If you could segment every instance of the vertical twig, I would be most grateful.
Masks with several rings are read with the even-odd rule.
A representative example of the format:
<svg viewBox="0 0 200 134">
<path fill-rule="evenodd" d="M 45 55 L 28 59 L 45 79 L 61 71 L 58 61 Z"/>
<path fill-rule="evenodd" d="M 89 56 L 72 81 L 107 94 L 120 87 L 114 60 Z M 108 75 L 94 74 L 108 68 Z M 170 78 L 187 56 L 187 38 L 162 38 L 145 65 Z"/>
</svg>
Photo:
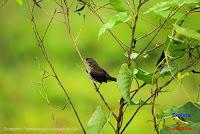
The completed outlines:
<svg viewBox="0 0 200 134">
<path fill-rule="evenodd" d="M 131 54 L 136 45 L 137 42 L 135 38 L 135 33 L 138 20 L 139 12 L 141 7 L 143 3 L 142 4 L 142 0 L 139 0 L 139 5 L 137 7 L 136 12 L 134 18 L 132 29 L 132 34 L 131 41 L 128 53 L 128 64 L 129 68 L 131 64 Z"/>
<path fill-rule="evenodd" d="M 119 112 L 117 120 L 117 125 L 116 132 L 114 133 L 119 134 L 120 134 L 120 130 L 122 125 L 123 120 L 123 116 L 124 112 L 123 111 L 124 103 L 124 99 L 122 98 L 121 97 L 120 102 Z"/>
<path fill-rule="evenodd" d="M 152 97 L 153 95 L 152 100 L 152 109 L 151 110 L 153 118 L 154 128 L 157 134 L 159 134 L 159 128 L 158 130 L 157 120 L 155 108 L 156 96 L 157 98 L 158 92 L 157 94 L 153 94 L 153 92 L 152 93 Z M 154 92 L 157 92 L 158 88 L 158 84 L 156 79 L 156 90 Z"/>
</svg>

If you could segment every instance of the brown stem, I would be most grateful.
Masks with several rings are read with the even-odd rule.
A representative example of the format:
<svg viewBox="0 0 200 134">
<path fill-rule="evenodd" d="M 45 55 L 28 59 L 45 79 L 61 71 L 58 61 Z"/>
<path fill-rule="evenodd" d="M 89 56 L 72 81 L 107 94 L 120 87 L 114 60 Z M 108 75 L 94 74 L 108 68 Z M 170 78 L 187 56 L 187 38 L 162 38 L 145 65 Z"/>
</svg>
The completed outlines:
<svg viewBox="0 0 200 134">
<path fill-rule="evenodd" d="M 157 134 L 159 134 L 159 128 L 158 127 L 156 114 L 155 107 L 156 98 L 158 94 L 158 93 L 154 95 L 153 94 L 152 100 L 152 109 L 151 110 L 153 118 L 154 128 Z M 157 92 L 158 86 L 158 82 L 156 79 L 156 90 L 154 92 Z M 153 91 L 151 92 L 153 93 Z"/>
<path fill-rule="evenodd" d="M 140 9 L 143 3 L 142 4 L 142 0 L 139 0 L 139 5 L 137 7 L 136 12 L 134 18 L 134 20 L 132 28 L 132 36 L 130 45 L 128 53 L 128 65 L 130 68 L 131 62 L 131 54 L 136 45 L 137 42 L 135 38 L 135 34 L 138 18 Z"/>
<path fill-rule="evenodd" d="M 154 128 L 157 134 L 159 134 L 159 130 L 157 126 L 157 120 L 155 110 L 155 105 L 156 95 L 154 95 L 153 97 L 152 104 L 153 102 L 152 107 L 152 113 L 154 125 Z"/>
<path fill-rule="evenodd" d="M 123 118 L 124 112 L 123 114 L 124 100 L 122 97 L 120 100 L 119 115 L 118 113 L 117 123 L 117 127 L 115 133 L 118 134 L 120 133 L 121 125 L 122 127 Z"/>
<path fill-rule="evenodd" d="M 112 114 L 115 119 L 117 119 L 117 116 L 112 110 L 105 99 L 104 98 L 99 89 L 95 83 L 93 83 L 95 87 L 96 91 L 99 95 L 104 103 L 108 109 L 110 111 L 111 111 Z"/>
</svg>

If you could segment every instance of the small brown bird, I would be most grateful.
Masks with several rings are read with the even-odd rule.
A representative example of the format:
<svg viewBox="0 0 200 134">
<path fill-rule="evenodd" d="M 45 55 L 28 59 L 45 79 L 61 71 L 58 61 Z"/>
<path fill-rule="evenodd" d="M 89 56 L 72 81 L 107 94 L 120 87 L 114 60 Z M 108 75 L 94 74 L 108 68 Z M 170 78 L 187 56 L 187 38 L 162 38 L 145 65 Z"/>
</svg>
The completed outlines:
<svg viewBox="0 0 200 134">
<path fill-rule="evenodd" d="M 87 71 L 90 76 L 91 79 L 95 81 L 100 83 L 104 82 L 107 83 L 107 81 L 116 81 L 116 78 L 113 77 L 108 74 L 104 69 L 100 67 L 94 59 L 90 58 L 86 58 L 85 61 L 85 62 L 87 66 Z"/>
</svg>

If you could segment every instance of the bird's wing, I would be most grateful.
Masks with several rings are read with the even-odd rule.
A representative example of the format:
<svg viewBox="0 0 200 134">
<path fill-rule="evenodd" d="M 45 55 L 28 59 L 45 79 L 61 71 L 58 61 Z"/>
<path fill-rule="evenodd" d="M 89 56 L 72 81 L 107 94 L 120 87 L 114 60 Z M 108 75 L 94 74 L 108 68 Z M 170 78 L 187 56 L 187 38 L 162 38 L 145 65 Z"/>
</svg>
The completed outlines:
<svg viewBox="0 0 200 134">
<path fill-rule="evenodd" d="M 102 71 L 93 71 L 91 72 L 90 73 L 90 74 L 94 80 L 95 80 L 101 83 L 103 82 L 107 82 L 107 78 L 105 73 Z"/>
<path fill-rule="evenodd" d="M 108 81 L 116 81 L 116 78 L 115 78 L 111 76 L 103 69 L 102 71 L 106 74 L 106 77 Z"/>
</svg>

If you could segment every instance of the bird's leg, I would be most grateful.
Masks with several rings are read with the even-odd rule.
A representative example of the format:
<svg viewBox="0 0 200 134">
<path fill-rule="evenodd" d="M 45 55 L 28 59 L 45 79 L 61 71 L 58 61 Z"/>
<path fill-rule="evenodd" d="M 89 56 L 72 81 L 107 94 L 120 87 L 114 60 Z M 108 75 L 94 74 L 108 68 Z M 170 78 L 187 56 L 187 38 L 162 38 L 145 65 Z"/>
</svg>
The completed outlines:
<svg viewBox="0 0 200 134">
<path fill-rule="evenodd" d="M 98 89 L 99 90 L 102 83 L 100 83 Z"/>
<path fill-rule="evenodd" d="M 93 80 L 93 83 L 95 87 L 96 91 L 98 91 L 98 88 L 95 82 Z"/>
<path fill-rule="evenodd" d="M 98 91 L 102 83 L 99 83 L 101 84 L 97 87 L 96 83 L 94 81 L 93 83 L 95 86 L 96 91 Z"/>
</svg>

